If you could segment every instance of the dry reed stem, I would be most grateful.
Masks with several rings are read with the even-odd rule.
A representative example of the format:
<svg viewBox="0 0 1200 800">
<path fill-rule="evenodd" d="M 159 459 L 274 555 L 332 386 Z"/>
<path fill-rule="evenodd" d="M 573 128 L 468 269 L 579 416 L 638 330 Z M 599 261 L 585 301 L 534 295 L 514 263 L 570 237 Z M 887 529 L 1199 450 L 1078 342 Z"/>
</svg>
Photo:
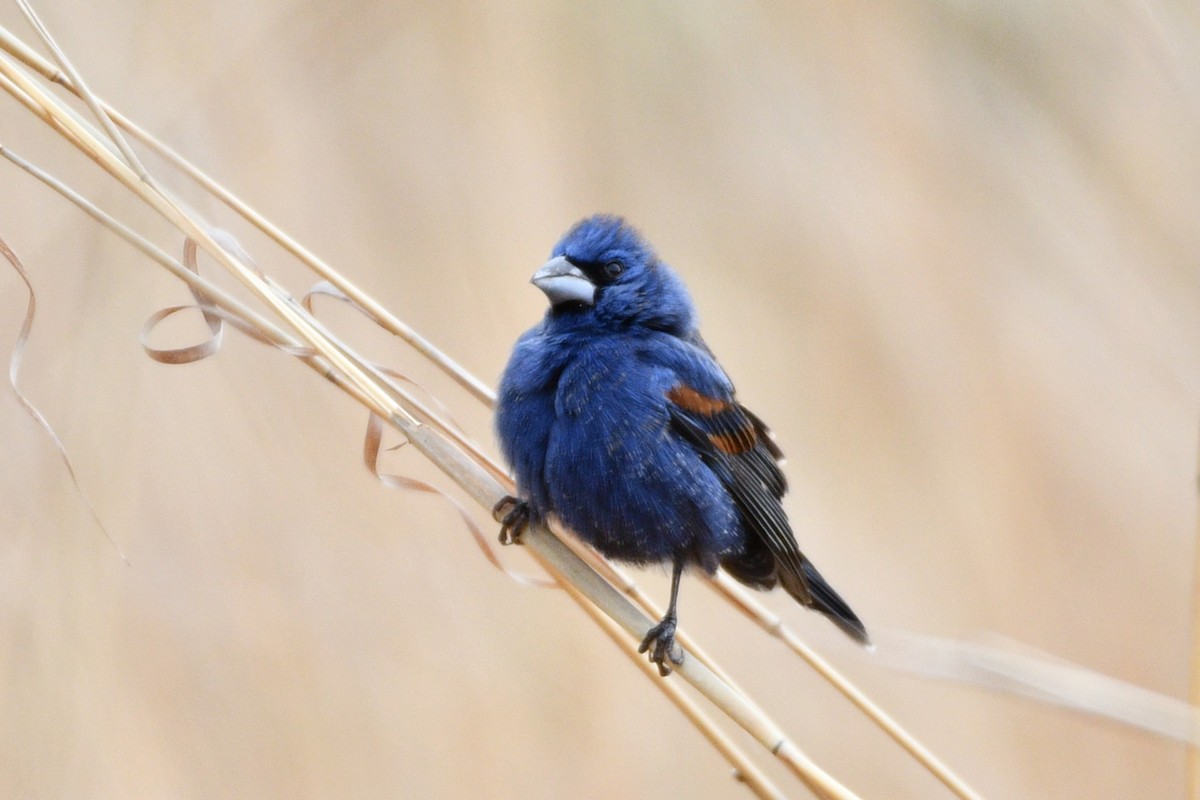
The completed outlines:
<svg viewBox="0 0 1200 800">
<path fill-rule="evenodd" d="M 87 128 L 67 114 L 59 112 L 59 104 L 6 59 L 0 59 L 0 74 L 8 80 L 2 85 L 21 102 L 119 181 L 192 240 L 196 241 L 215 261 L 236 277 L 292 327 L 301 340 L 319 352 L 369 399 L 373 410 L 385 417 L 409 416 L 390 396 L 338 350 L 328 344 L 305 315 L 298 313 L 250 268 L 219 245 L 204 226 L 195 221 L 152 181 L 143 180 L 136 172 L 95 139 Z M 13 84 L 19 92 L 10 91 Z"/>
<path fill-rule="evenodd" d="M 1191 619 L 1191 639 L 1192 649 L 1191 654 L 1189 700 L 1193 708 L 1200 706 L 1200 509 L 1196 516 L 1196 530 L 1193 540 L 1193 561 Z M 1194 800 L 1200 800 L 1200 744 L 1194 739 L 1188 748 L 1186 777 L 1188 796 Z M 1197 493 L 1200 494 L 1200 446 L 1198 446 L 1197 472 L 1195 477 Z"/>
<path fill-rule="evenodd" d="M 701 732 L 709 741 L 732 765 L 734 778 L 743 783 L 757 796 L 763 798 L 781 798 L 785 796 L 742 752 L 735 743 L 717 727 L 703 724 L 705 713 L 679 687 L 675 682 L 658 679 L 656 668 L 636 651 L 630 640 L 611 619 L 577 593 L 572 584 L 564 583 L 562 587 L 625 654 Z"/>
<path fill-rule="evenodd" d="M 0 155 L 59 193 L 105 227 L 112 231 L 139 250 L 142 254 L 160 264 L 178 278 L 188 283 L 191 289 L 209 296 L 216 305 L 245 320 L 248 324 L 265 333 L 273 345 L 284 346 L 294 345 L 293 341 L 281 328 L 204 277 L 187 269 L 183 264 L 152 243 L 40 168 L 0 144 Z M 0 87 L 4 86 L 3 79 L 0 79 Z"/>
<path fill-rule="evenodd" d="M 715 674 L 701 661 L 685 649 L 683 662 L 675 666 L 675 672 L 694 686 L 706 685 L 715 690 L 707 697 L 748 733 L 780 758 L 818 797 L 851 798 L 855 796 L 819 767 L 788 739 L 779 727 Z M 649 627 L 644 623 L 649 619 L 614 587 L 603 579 L 572 552 L 569 547 L 544 526 L 536 525 L 527 530 L 523 540 L 541 561 L 551 554 L 572 567 L 566 577 L 590 600 L 595 603 L 597 598 L 603 598 L 604 603 L 597 603 L 617 624 L 638 641 Z M 557 563 L 543 563 L 544 567 L 554 575 Z"/>
<path fill-rule="evenodd" d="M 309 348 L 303 347 L 284 330 L 268 319 L 201 275 L 188 269 L 180 262 L 108 214 L 52 176 L 0 144 L 0 155 L 59 193 L 102 225 L 113 232 L 187 284 L 193 292 L 203 296 L 212 303 L 212 307 L 197 306 L 203 310 L 214 311 L 225 321 L 233 324 L 244 332 L 299 358 L 322 376 L 353 396 L 364 405 L 370 402 L 352 385 L 348 384 L 319 356 Z M 0 88 L 5 88 L 5 79 L 0 76 Z"/>
<path fill-rule="evenodd" d="M 50 34 L 26 0 L 16 0 L 17 5 L 43 42 L 50 50 L 73 86 L 79 88 L 79 95 L 92 111 L 111 141 L 116 145 L 125 161 L 144 180 L 150 182 L 149 175 L 124 138 L 100 105 L 96 97 L 89 89 L 81 76 Z"/>
<path fill-rule="evenodd" d="M 580 541 L 569 535 L 559 534 L 559 538 L 578 556 L 608 582 L 628 597 L 651 618 L 661 618 L 663 614 L 661 607 L 646 595 L 628 575 Z M 676 632 L 676 641 L 735 691 L 741 694 L 756 712 L 766 716 L 766 712 L 754 701 L 751 695 L 743 690 L 688 634 L 681 626 Z M 792 743 L 786 737 L 781 739 L 775 749 L 775 755 L 798 777 L 802 777 L 804 762 L 795 760 L 800 751 L 792 747 Z M 649 661 L 639 657 L 635 660 L 649 665 Z"/>
<path fill-rule="evenodd" d="M 715 576 L 707 577 L 708 584 L 723 597 L 766 631 L 782 641 L 873 722 L 957 796 L 966 800 L 981 800 L 981 796 L 922 744 L 829 663 L 822 658 L 785 625 L 780 618 L 755 599 L 751 593 L 723 572 L 718 572 Z M 661 616 L 661 610 L 624 572 L 573 539 L 563 536 L 564 541 L 607 580 L 630 597 L 651 617 Z M 681 627 L 677 635 L 678 640 L 732 686 L 738 687 L 687 635 Z"/>
<path fill-rule="evenodd" d="M 897 631 L 886 633 L 887 650 L 880 652 L 888 666 L 928 678 L 936 678 L 974 686 L 979 686 L 1122 724 L 1194 747 L 1200 745 L 1200 712 L 1190 703 L 1080 666 L 1023 644 L 992 634 L 982 641 L 972 642 Z"/>
<path fill-rule="evenodd" d="M 274 290 L 272 284 L 217 243 L 204 226 L 189 216 L 148 175 L 145 179 L 112 152 L 83 125 L 5 58 L 0 60 L 3 88 L 209 253 L 210 257 L 240 280 L 294 330 L 298 337 L 329 363 L 354 390 L 353 396 L 398 429 L 421 451 L 486 508 L 504 496 L 503 488 L 483 465 L 471 460 L 436 430 L 418 420 L 394 400 L 391 392 L 360 367 L 364 362 L 328 339 L 311 316 Z M 778 727 L 696 659 L 686 657 L 677 672 L 774 753 L 787 752 L 790 761 L 801 765 L 800 778 L 821 797 L 850 798 L 854 796 L 783 739 Z M 574 582 L 579 591 L 633 635 L 640 637 L 652 623 L 546 530 L 535 526 L 525 541 L 553 575 Z M 93 99 L 89 106 L 101 108 Z"/>
<path fill-rule="evenodd" d="M 931 752 L 830 664 L 822 658 L 785 625 L 780 618 L 760 603 L 748 592 L 724 573 L 719 573 L 708 582 L 712 587 L 771 635 L 780 639 L 818 673 L 957 796 L 966 800 L 981 800 L 981 796 L 945 765 Z"/>
<path fill-rule="evenodd" d="M 259 213 L 252 207 L 184 158 L 174 150 L 97 97 L 96 103 L 119 127 L 148 146 L 214 196 L 248 221 L 307 266 L 339 289 L 382 327 L 407 343 L 432 362 L 479 400 L 490 406 L 495 400 L 494 392 L 485 384 L 322 260 Z M 0 48 L 53 83 L 60 85 L 77 96 L 83 95 L 70 78 L 5 30 L 0 27 Z"/>
<path fill-rule="evenodd" d="M 0 27 L 0 48 L 49 80 L 84 98 L 88 105 L 106 120 L 111 116 L 116 125 L 141 140 L 287 250 L 341 291 L 346 299 L 382 327 L 407 342 L 489 407 L 494 403 L 494 393 L 484 384 L 408 326 L 389 313 L 370 297 L 234 195 L 163 143 L 126 118 L 102 100 L 77 89 L 74 80 L 55 68 L 4 29 Z M 506 474 L 475 443 L 464 437 L 412 394 L 394 385 L 393 381 L 368 362 L 360 362 L 359 366 L 391 389 L 393 396 L 401 398 L 424 419 L 434 424 L 474 457 L 487 462 L 490 469 L 500 478 Z M 87 127 L 85 122 L 73 116 L 77 124 Z M 103 143 L 93 130 L 93 138 Z M 326 330 L 331 341 L 338 341 Z M 143 180 L 150 182 L 149 175 L 144 175 Z"/>
</svg>

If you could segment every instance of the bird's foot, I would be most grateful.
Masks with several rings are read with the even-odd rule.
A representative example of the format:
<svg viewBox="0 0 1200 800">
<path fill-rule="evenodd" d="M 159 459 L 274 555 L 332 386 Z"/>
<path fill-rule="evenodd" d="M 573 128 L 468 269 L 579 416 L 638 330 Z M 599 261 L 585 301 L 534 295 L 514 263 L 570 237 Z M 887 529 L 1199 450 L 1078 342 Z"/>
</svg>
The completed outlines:
<svg viewBox="0 0 1200 800">
<path fill-rule="evenodd" d="M 677 625 L 677 619 L 673 616 L 667 616 L 648 631 L 638 648 L 638 653 L 645 653 L 649 650 L 649 660 L 657 665 L 660 675 L 664 677 L 670 674 L 673 668 L 671 664 L 678 665 L 683 664 L 683 652 L 674 642 Z"/>
<path fill-rule="evenodd" d="M 529 504 L 525 501 L 512 496 L 507 496 L 493 506 L 493 518 L 501 523 L 499 542 L 503 545 L 520 544 L 522 536 L 530 521 L 531 515 Z"/>
</svg>

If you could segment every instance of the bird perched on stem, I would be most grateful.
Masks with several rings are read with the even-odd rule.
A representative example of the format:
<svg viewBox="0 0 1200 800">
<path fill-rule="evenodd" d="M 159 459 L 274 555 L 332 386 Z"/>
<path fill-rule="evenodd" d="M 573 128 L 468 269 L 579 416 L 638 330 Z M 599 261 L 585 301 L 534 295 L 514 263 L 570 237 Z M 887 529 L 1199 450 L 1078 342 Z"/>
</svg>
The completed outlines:
<svg viewBox="0 0 1200 800">
<path fill-rule="evenodd" d="M 665 617 L 648 631 L 639 647 L 665 676 L 683 657 L 674 644 L 680 578 L 686 567 L 697 566 L 712 575 L 718 566 L 746 585 L 767 591 L 779 584 L 800 603 L 824 614 L 858 643 L 870 643 L 862 622 L 800 551 L 781 503 L 787 485 L 779 466 L 782 455 L 762 421 L 738 402 L 732 384 L 700 336 L 691 300 L 681 281 L 634 228 L 617 216 L 597 215 L 578 222 L 554 247 L 551 258 L 530 280 L 545 293 L 551 305 L 543 321 L 520 337 L 501 380 L 495 422 L 502 451 L 515 472 L 519 498 L 505 498 L 495 510 L 502 517 L 501 542 L 517 542 L 527 523 L 555 518 L 606 557 L 637 564 L 671 563 L 671 598 Z"/>
</svg>

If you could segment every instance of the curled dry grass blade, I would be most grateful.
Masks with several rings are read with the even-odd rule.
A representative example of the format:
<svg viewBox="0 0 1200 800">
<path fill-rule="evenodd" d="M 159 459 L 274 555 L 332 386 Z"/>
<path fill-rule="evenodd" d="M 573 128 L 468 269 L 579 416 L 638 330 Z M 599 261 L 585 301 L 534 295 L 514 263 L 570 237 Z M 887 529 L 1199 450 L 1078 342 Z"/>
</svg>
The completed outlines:
<svg viewBox="0 0 1200 800">
<path fill-rule="evenodd" d="M 32 401 L 25 394 L 19 386 L 20 369 L 25 349 L 31 334 L 37 307 L 35 290 L 24 265 L 3 239 L 0 239 L 0 255 L 16 273 L 26 288 L 27 296 L 26 311 L 11 353 L 9 364 L 9 380 L 12 391 L 19 404 L 51 440 L 63 463 L 71 480 L 89 513 L 123 561 L 128 565 L 129 561 L 110 533 L 88 498 L 82 491 L 75 469 L 65 446 L 50 423 Z"/>
</svg>

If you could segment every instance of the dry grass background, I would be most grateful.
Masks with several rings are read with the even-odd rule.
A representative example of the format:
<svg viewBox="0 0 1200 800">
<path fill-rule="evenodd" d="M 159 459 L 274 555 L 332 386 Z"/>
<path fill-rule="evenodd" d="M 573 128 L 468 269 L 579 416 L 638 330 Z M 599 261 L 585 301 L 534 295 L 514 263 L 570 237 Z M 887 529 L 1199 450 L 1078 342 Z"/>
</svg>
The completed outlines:
<svg viewBox="0 0 1200 800">
<path fill-rule="evenodd" d="M 627 214 L 689 281 L 713 345 L 751 406 L 773 425 L 790 457 L 791 511 L 807 551 L 871 626 L 963 638 L 991 630 L 1160 693 L 1187 697 L 1198 414 L 1200 21 L 1191 7 L 1137 3 L 1079 8 L 1067 3 L 667 4 L 158 3 L 113 0 L 38 8 L 98 93 L 193 158 L 476 372 L 494 382 L 517 335 L 543 312 L 543 298 L 525 282 L 563 228 L 595 209 Z M 132 564 L 126 567 L 89 519 L 52 448 L 12 398 L 0 396 L 0 504 L 0 795 L 15 797 L 744 797 L 723 762 L 561 594 L 520 588 L 487 565 L 444 503 L 381 489 L 357 463 L 364 412 L 284 358 L 236 336 L 214 360 L 168 368 L 143 356 L 135 332 L 154 309 L 186 300 L 184 289 L 25 175 L 0 171 L 0 233 L 30 267 L 41 307 L 23 383 L 72 451 L 83 485 Z M 817 617 L 774 596 L 770 604 L 988 797 L 1184 797 L 1184 747 L 1101 720 L 883 669 Z M 797 662 L 692 579 L 683 587 L 682 620 L 821 764 L 865 797 L 938 798 L 943 789 Z M 0 140 L 179 246 L 177 240 L 10 101 L 0 97 Z M 402 348 L 338 308 L 327 315 L 376 357 L 420 376 L 490 445 L 487 416 Z M 25 304 L 16 276 L 0 271 L 0 330 L 15 336 Z M 301 289 L 311 281 L 256 237 L 234 229 L 265 266 Z M 393 467 L 436 480 L 415 454 L 398 451 Z M 194 340 L 199 323 L 164 328 L 159 343 Z M 185 195 L 219 225 L 232 218 L 197 193 Z M 0 24 L 25 34 L 16 10 L 2 8 Z M 662 593 L 665 574 L 640 576 Z"/>
</svg>

